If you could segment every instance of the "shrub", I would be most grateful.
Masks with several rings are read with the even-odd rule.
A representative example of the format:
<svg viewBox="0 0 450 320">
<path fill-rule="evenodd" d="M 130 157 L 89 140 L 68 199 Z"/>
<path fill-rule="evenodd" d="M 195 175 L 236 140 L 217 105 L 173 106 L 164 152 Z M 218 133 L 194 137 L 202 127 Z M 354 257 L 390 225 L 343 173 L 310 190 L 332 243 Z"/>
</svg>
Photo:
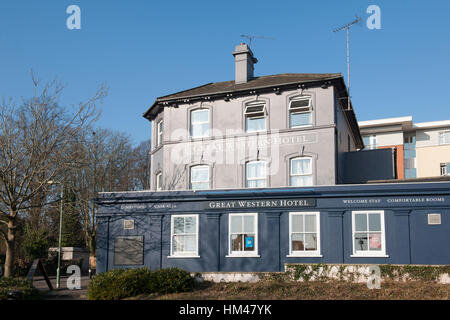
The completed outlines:
<svg viewBox="0 0 450 320">
<path fill-rule="evenodd" d="M 179 292 L 191 290 L 193 286 L 193 280 L 189 272 L 176 268 L 163 269 L 151 272 L 147 267 L 135 269 L 115 269 L 95 275 L 90 282 L 88 288 L 88 300 L 115 300 L 142 294 Z"/>
<path fill-rule="evenodd" d="M 173 293 L 189 291 L 193 289 L 194 280 L 191 276 L 189 272 L 178 268 L 169 268 L 155 271 L 155 276 L 156 286 L 155 291 L 159 293 Z"/>
<path fill-rule="evenodd" d="M 22 294 L 17 298 L 25 300 L 35 299 L 39 299 L 39 293 L 37 289 L 33 287 L 32 283 L 23 278 L 6 278 L 2 277 L 0 280 L 0 300 L 8 300 L 8 292 L 13 291 L 18 291 Z"/>
</svg>

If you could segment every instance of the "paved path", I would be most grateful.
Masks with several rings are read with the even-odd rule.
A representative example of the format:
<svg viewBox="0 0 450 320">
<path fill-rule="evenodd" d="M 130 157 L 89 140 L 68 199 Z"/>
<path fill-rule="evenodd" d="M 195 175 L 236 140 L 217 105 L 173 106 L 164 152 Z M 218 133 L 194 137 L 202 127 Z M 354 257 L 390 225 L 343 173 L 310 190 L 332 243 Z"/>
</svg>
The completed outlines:
<svg viewBox="0 0 450 320">
<path fill-rule="evenodd" d="M 68 276 L 61 276 L 60 282 L 61 286 L 59 289 L 56 289 L 56 276 L 49 276 L 50 280 L 55 290 L 49 290 L 46 282 L 43 276 L 36 276 L 33 280 L 33 285 L 41 292 L 44 299 L 49 300 L 87 300 L 87 289 L 89 282 L 89 276 L 81 276 L 81 289 L 77 290 L 71 290 L 67 288 L 67 282 Z"/>
</svg>

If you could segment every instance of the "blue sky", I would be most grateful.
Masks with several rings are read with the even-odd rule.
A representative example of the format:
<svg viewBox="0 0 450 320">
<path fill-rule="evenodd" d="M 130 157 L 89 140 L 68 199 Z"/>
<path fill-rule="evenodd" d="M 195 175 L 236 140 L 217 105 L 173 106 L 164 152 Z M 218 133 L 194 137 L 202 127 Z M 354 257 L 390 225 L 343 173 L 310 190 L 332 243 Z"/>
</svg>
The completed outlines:
<svg viewBox="0 0 450 320">
<path fill-rule="evenodd" d="M 358 121 L 400 116 L 412 115 L 415 122 L 442 120 L 450 119 L 450 62 L 450 1 L 351 0 L 345 1 L 261 1 L 172 1 L 42 0 L 38 1 L 2 0 L 0 4 L 0 98 L 31 96 L 30 68 L 43 82 L 57 77 L 67 84 L 62 103 L 70 104 L 84 100 L 93 94 L 100 83 L 104 82 L 111 88 L 104 102 L 100 126 L 128 133 L 136 144 L 150 137 L 150 123 L 141 116 L 157 97 L 210 82 L 233 80 L 234 74 L 233 49 L 242 41 L 241 34 L 272 37 L 276 40 L 253 40 L 252 49 L 259 61 L 255 70 L 256 76 L 283 73 L 328 73 L 341 72 L 346 78 L 346 32 L 332 33 L 334 28 L 354 19 L 356 13 L 364 19 L 362 25 L 351 29 L 351 92 Z M 66 8 L 74 3 L 81 8 L 81 30 L 67 30 L 66 25 Z M 366 27 L 367 7 L 373 3 L 381 8 L 381 30 L 370 30 Z"/>
</svg>

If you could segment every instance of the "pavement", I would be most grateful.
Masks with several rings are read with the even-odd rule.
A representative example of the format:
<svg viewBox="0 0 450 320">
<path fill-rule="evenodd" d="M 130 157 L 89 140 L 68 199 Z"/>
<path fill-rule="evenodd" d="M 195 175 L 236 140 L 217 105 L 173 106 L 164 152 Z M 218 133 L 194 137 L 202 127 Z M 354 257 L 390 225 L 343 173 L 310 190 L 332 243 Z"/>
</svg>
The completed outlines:
<svg viewBox="0 0 450 320">
<path fill-rule="evenodd" d="M 39 290 L 42 294 L 42 298 L 46 300 L 87 300 L 87 291 L 88 285 L 90 280 L 88 275 L 81 276 L 81 289 L 67 289 L 67 281 L 69 277 L 65 275 L 60 277 L 60 288 L 56 290 L 56 276 L 48 276 L 51 282 L 54 289 L 50 290 L 43 276 L 35 276 L 33 279 L 33 284 L 35 288 Z"/>
</svg>

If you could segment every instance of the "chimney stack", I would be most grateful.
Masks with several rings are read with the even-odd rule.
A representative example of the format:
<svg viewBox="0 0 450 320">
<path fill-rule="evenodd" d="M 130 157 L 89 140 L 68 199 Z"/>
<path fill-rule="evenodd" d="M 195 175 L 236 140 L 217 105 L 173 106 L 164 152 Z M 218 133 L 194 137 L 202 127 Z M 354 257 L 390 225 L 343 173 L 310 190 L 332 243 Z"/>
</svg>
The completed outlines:
<svg viewBox="0 0 450 320">
<path fill-rule="evenodd" d="M 231 54 L 233 54 L 235 58 L 235 83 L 237 84 L 242 83 L 246 83 L 254 77 L 254 64 L 258 61 L 253 55 L 253 53 L 247 44 L 242 43 L 236 47 L 235 51 Z"/>
</svg>

